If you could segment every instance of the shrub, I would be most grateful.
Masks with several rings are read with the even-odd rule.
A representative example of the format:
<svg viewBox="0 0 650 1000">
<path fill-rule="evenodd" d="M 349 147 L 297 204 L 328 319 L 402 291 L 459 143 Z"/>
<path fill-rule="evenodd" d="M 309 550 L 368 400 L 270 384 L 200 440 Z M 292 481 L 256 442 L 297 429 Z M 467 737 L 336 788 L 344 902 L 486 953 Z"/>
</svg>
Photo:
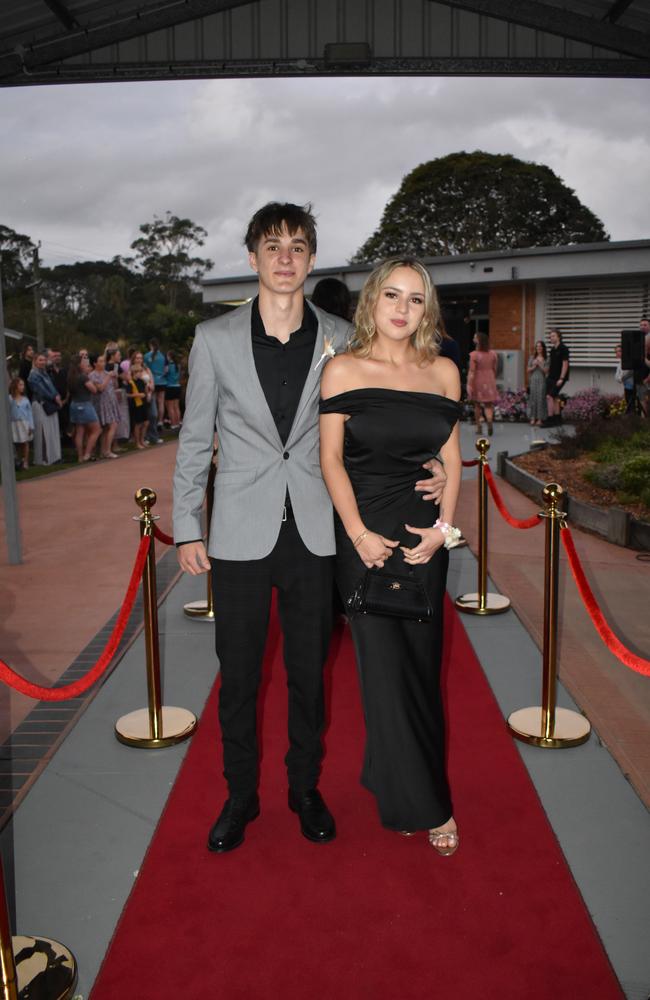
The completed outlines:
<svg viewBox="0 0 650 1000">
<path fill-rule="evenodd" d="M 579 391 L 567 399 L 562 414 L 565 420 L 578 422 L 589 421 L 605 416 L 607 409 L 607 399 L 596 387 Z"/>
<path fill-rule="evenodd" d="M 640 453 L 650 453 L 650 428 L 635 430 L 634 426 L 629 427 L 625 425 L 634 419 L 629 417 L 621 419 L 617 418 L 602 425 L 602 436 L 592 451 L 592 456 L 598 463 L 622 465 L 626 461 L 635 457 Z"/>
<path fill-rule="evenodd" d="M 611 418 L 619 417 L 625 415 L 626 411 L 626 401 L 624 397 L 616 396 L 605 397 L 607 401 L 607 415 Z"/>
<path fill-rule="evenodd" d="M 637 455 L 624 463 L 620 471 L 620 479 L 622 489 L 639 497 L 650 488 L 650 455 Z"/>
<path fill-rule="evenodd" d="M 565 430 L 559 429 L 552 434 L 551 439 L 553 446 L 553 456 L 561 460 L 572 460 L 577 458 L 584 453 L 584 449 L 580 443 L 576 441 L 575 436 L 566 432 Z"/>
<path fill-rule="evenodd" d="M 572 460 L 587 452 L 593 452 L 599 447 L 605 438 L 605 422 L 602 416 L 593 420 L 579 423 L 569 431 L 560 428 L 552 434 L 555 455 L 562 460 Z"/>
<path fill-rule="evenodd" d="M 600 468 L 595 468 L 586 470 L 583 477 L 599 488 L 611 491 L 615 491 L 621 488 L 621 471 L 620 466 L 610 464 Z"/>
<path fill-rule="evenodd" d="M 500 393 L 495 405 L 495 417 L 505 420 L 519 421 L 527 419 L 527 403 L 528 399 L 526 390 L 522 389 L 515 392 L 510 390 Z"/>
</svg>

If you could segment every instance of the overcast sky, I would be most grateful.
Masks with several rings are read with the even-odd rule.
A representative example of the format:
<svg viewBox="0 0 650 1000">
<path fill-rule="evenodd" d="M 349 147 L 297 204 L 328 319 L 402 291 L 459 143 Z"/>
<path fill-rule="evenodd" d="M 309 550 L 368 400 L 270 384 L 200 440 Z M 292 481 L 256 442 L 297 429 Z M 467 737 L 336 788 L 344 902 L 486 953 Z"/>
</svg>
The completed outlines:
<svg viewBox="0 0 650 1000">
<path fill-rule="evenodd" d="M 42 259 L 48 264 L 127 255 L 140 225 L 167 210 L 201 224 L 210 234 L 202 253 L 215 261 L 215 277 L 247 272 L 242 236 L 252 211 L 268 200 L 312 201 L 319 223 L 318 267 L 344 264 L 376 227 L 387 200 L 396 192 L 404 175 L 421 163 L 458 150 L 506 153 L 550 166 L 601 219 L 613 240 L 650 238 L 650 180 L 649 81 L 459 78 L 277 79 L 108 84 L 5 89 L 0 92 L 0 222 L 42 242 Z"/>
</svg>

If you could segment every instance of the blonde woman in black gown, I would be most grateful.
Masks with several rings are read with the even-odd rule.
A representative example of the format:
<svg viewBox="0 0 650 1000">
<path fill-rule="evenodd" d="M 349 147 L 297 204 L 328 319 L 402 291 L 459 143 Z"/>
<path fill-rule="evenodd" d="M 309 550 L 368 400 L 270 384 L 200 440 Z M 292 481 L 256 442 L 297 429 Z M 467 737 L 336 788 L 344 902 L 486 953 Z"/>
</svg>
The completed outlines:
<svg viewBox="0 0 650 1000">
<path fill-rule="evenodd" d="M 355 335 L 349 352 L 330 359 L 323 374 L 321 388 L 321 468 L 337 514 L 337 581 L 345 602 L 368 567 L 386 567 L 386 572 L 415 575 L 425 584 L 434 612 L 433 622 L 425 624 L 386 616 L 353 614 L 350 621 L 358 664 L 367 735 L 362 783 L 375 795 L 382 824 L 388 829 L 410 834 L 427 830 L 429 843 L 442 855 L 454 854 L 459 842 L 445 767 L 445 730 L 440 688 L 443 601 L 448 563 L 447 544 L 455 538 L 454 517 L 461 475 L 458 429 L 460 386 L 458 370 L 452 360 L 438 356 L 440 311 L 436 292 L 425 267 L 413 259 L 393 259 L 375 268 L 363 288 L 355 318 Z M 422 464 L 437 454 L 443 459 L 447 479 L 439 508 L 423 501 L 413 487 L 422 475 Z"/>
</svg>

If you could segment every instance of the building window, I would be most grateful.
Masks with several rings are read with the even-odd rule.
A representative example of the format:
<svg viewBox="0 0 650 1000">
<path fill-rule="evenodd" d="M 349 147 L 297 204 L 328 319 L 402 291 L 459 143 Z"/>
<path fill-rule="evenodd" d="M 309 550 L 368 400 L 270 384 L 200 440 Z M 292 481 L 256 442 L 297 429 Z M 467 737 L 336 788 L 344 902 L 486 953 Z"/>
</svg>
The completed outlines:
<svg viewBox="0 0 650 1000">
<path fill-rule="evenodd" d="M 607 280 L 595 282 L 549 284 L 547 294 L 545 334 L 553 327 L 558 327 L 562 332 L 563 340 L 570 349 L 572 366 L 611 368 L 614 345 L 620 342 L 620 334 L 623 329 L 637 329 L 642 316 L 648 315 L 650 295 L 650 281 L 628 280 L 617 281 Z"/>
</svg>

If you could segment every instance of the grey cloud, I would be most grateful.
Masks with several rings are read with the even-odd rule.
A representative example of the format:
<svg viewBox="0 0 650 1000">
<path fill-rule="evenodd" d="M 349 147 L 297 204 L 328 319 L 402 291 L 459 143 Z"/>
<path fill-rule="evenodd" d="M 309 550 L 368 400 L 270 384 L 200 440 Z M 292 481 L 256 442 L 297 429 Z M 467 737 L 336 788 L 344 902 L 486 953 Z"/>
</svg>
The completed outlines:
<svg viewBox="0 0 650 1000">
<path fill-rule="evenodd" d="M 0 221 L 43 241 L 43 257 L 61 253 L 60 244 L 83 248 L 99 258 L 127 252 L 139 224 L 167 210 L 193 218 L 210 232 L 204 252 L 215 260 L 215 273 L 230 274 L 246 271 L 248 261 L 241 240 L 248 217 L 266 199 L 312 200 L 319 218 L 319 265 L 343 264 L 377 225 L 386 200 L 397 190 L 403 176 L 420 163 L 459 149 L 505 152 L 550 165 L 602 219 L 614 239 L 637 238 L 650 235 L 650 209 L 646 195 L 650 154 L 646 123 L 647 81 L 384 78 L 376 79 L 205 81 L 5 90 L 0 111 L 0 129 L 14 141 L 4 149 L 0 177 Z"/>
</svg>

